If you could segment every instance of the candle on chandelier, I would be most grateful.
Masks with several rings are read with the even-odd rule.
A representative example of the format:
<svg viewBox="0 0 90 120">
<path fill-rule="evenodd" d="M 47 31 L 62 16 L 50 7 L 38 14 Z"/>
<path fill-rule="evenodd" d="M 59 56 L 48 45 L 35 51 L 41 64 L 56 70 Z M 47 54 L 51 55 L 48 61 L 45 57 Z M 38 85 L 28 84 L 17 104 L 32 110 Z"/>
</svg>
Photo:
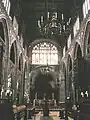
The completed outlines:
<svg viewBox="0 0 90 120">
<path fill-rule="evenodd" d="M 40 20 L 38 20 L 38 25 L 40 28 Z"/>
<path fill-rule="evenodd" d="M 43 23 L 43 16 L 41 16 L 41 23 Z"/>
<path fill-rule="evenodd" d="M 47 18 L 49 19 L 49 11 L 47 14 Z"/>
<path fill-rule="evenodd" d="M 64 20 L 64 17 L 62 13 L 62 20 Z"/>
<path fill-rule="evenodd" d="M 57 12 L 55 12 L 55 16 L 57 19 Z"/>
</svg>

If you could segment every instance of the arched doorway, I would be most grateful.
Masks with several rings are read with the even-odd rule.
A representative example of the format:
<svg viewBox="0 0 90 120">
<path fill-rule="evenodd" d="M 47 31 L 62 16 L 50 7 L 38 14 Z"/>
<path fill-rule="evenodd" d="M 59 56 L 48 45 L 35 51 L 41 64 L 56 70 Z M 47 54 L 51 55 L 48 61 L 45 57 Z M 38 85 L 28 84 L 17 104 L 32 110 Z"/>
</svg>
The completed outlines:
<svg viewBox="0 0 90 120">
<path fill-rule="evenodd" d="M 84 92 L 85 94 L 85 91 L 88 92 L 88 96 L 90 99 L 90 21 L 88 21 L 86 26 L 84 40 L 84 62 L 85 60 L 84 65 L 85 63 L 84 68 L 84 73 L 85 87 L 86 85 Z"/>
<path fill-rule="evenodd" d="M 85 74 L 85 78 L 84 76 L 85 82 L 85 86 L 86 86 L 84 91 L 87 91 L 88 92 L 88 96 L 90 99 L 90 21 L 87 26 L 87 33 L 89 33 L 85 35 L 87 36 L 86 47 L 85 45 L 86 49 L 85 47 L 86 52 L 85 59 L 85 68 L 84 66 L 85 72 L 84 71 Z"/>
<path fill-rule="evenodd" d="M 85 75 L 86 77 L 85 72 L 86 74 L 85 67 L 85 60 L 83 56 L 82 57 L 82 53 L 80 45 L 77 43 L 76 44 L 75 49 L 75 53 L 74 66 L 74 74 L 75 88 L 75 93 L 76 103 L 79 102 L 80 98 L 81 100 L 81 92 L 85 91 L 86 87 L 85 80 Z"/>
<path fill-rule="evenodd" d="M 42 74 L 41 71 L 36 78 L 35 85 L 35 92 L 38 94 L 37 98 L 40 99 L 44 99 L 45 95 L 44 97 L 45 94 L 47 99 L 52 99 L 52 95 L 53 91 L 52 85 L 50 83 L 53 79 L 51 75 L 47 73 L 46 74 Z"/>
<path fill-rule="evenodd" d="M 38 93 L 38 95 L 37 95 L 39 99 L 43 99 L 45 94 L 47 97 L 47 99 L 51 99 L 52 95 L 54 95 L 54 96 L 57 100 L 58 102 L 58 85 L 59 87 L 58 83 L 60 82 L 56 82 L 59 80 L 55 80 L 56 86 L 54 85 L 55 88 L 54 91 L 53 90 L 53 83 L 52 81 L 54 80 L 49 81 L 48 79 L 53 79 L 51 73 L 48 71 L 47 73 L 49 74 L 45 74 L 47 70 L 46 68 L 54 67 L 53 68 L 53 72 L 52 74 L 56 72 L 57 72 L 57 77 L 59 74 L 59 70 L 60 66 L 59 65 L 61 56 L 62 56 L 61 50 L 57 44 L 49 40 L 45 39 L 40 39 L 42 40 L 37 40 L 36 42 L 32 43 L 32 44 L 29 49 L 32 49 L 28 52 L 30 52 L 29 56 L 31 60 L 30 69 L 30 74 L 31 72 L 32 74 L 33 70 L 33 69 L 37 69 L 38 66 L 39 67 L 42 67 L 34 71 L 34 74 L 37 74 L 38 73 L 38 77 L 32 77 L 30 81 L 30 83 L 32 87 L 30 87 L 30 91 L 31 97 L 33 100 L 35 97 L 35 93 L 39 92 Z M 42 90 L 39 90 L 40 86 L 43 86 Z M 42 74 L 42 70 L 40 69 L 42 68 L 44 71 Z M 35 71 L 37 71 L 40 70 L 41 71 L 40 73 Z M 32 84 L 33 80 L 35 85 Z M 38 84 L 39 82 L 40 84 L 40 85 Z M 52 91 L 53 91 L 53 93 L 51 92 Z M 46 88 L 45 86 L 46 84 Z"/>
<path fill-rule="evenodd" d="M 71 111 L 73 105 L 75 100 L 73 99 L 75 99 L 74 96 L 74 82 L 72 78 L 73 78 L 73 70 L 72 63 L 72 59 L 70 55 L 68 55 L 68 59 L 66 60 L 68 60 L 67 65 L 67 73 L 66 77 L 67 75 L 66 80 L 66 85 L 65 83 L 66 87 L 66 113 L 68 109 L 69 112 L 70 111 Z"/>
<path fill-rule="evenodd" d="M 10 67 L 8 72 L 8 80 L 6 84 L 6 88 L 7 90 L 6 91 L 8 91 L 10 93 L 12 91 L 12 96 L 13 96 L 12 99 L 13 99 L 13 102 L 16 102 L 16 89 L 17 89 L 17 84 L 16 84 L 16 76 L 15 75 L 16 75 L 16 71 L 15 71 L 15 64 L 16 64 L 16 41 L 13 42 L 10 49 L 10 54 L 9 55 L 10 55 L 9 64 L 11 65 L 9 66 Z M 9 83 L 12 85 L 8 86 Z M 10 94 L 8 94 L 9 95 L 9 98 L 11 96 Z M 12 66 L 11 68 L 10 66 Z M 9 91 L 8 90 L 9 90 Z"/>
<path fill-rule="evenodd" d="M 2 72 L 3 64 L 3 55 L 5 51 L 4 48 L 5 50 L 5 45 L 6 39 L 5 35 L 6 35 L 8 40 L 7 28 L 6 19 L 5 21 L 2 17 L 2 19 L 0 19 L 0 93 L 1 93 L 2 88 L 3 90 L 2 85 L 4 86 L 4 85 L 3 81 L 4 83 L 3 78 L 3 72 L 2 74 L 3 70 Z M 8 47 L 8 44 L 7 45 Z M 1 95 L 2 94 L 0 94 L 0 95 Z"/>
</svg>

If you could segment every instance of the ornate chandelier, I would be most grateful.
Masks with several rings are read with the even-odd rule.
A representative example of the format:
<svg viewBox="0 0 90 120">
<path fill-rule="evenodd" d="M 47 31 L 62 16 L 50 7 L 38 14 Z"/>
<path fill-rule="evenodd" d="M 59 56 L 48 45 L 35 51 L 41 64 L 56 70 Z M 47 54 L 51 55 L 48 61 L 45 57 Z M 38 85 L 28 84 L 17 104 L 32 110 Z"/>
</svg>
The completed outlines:
<svg viewBox="0 0 90 120">
<path fill-rule="evenodd" d="M 62 32 L 63 31 L 65 30 L 65 26 L 63 21 L 61 22 L 60 23 L 58 19 L 57 18 L 57 12 L 54 12 L 50 14 L 52 15 L 50 19 L 49 17 L 46 22 L 47 23 L 44 23 L 43 18 L 43 16 L 41 16 L 41 21 L 42 22 L 38 21 L 38 29 L 41 35 L 41 36 L 52 37 L 54 35 L 60 35 Z M 49 15 L 49 12 L 48 13 Z M 63 17 L 63 14 L 62 15 Z"/>
<path fill-rule="evenodd" d="M 47 16 L 46 15 L 47 19 L 45 21 L 43 16 L 41 16 L 41 18 L 42 19 L 38 20 L 38 30 L 41 36 L 50 37 L 55 36 L 53 35 L 58 35 L 62 34 L 63 31 L 65 31 L 64 18 L 63 13 L 61 17 L 62 20 L 60 21 L 58 20 L 57 15 L 58 14 L 55 9 L 56 8 L 52 7 L 52 11 L 50 12 L 48 12 L 48 6 L 47 8 L 48 4 L 46 1 L 47 5 L 46 3 L 46 10 L 47 14 L 46 12 Z M 54 3 L 53 4 L 54 6 Z"/>
</svg>

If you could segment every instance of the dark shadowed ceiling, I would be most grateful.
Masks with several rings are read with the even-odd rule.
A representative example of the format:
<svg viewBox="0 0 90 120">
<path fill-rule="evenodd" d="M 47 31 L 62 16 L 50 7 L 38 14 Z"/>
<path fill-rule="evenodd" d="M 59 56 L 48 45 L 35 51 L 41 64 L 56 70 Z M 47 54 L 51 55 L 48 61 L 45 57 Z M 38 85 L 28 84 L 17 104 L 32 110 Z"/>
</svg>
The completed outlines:
<svg viewBox="0 0 90 120">
<path fill-rule="evenodd" d="M 41 18 L 40 17 L 41 15 L 45 16 L 47 9 L 45 8 L 48 8 L 48 11 L 52 11 L 52 8 L 56 11 L 58 12 L 58 18 L 60 22 L 60 20 L 62 12 L 64 14 L 65 22 L 67 22 L 70 16 L 71 18 L 71 16 L 74 17 L 76 13 L 77 8 L 78 10 L 82 2 L 82 0 L 22 0 L 21 4 L 22 12 L 22 19 L 24 20 L 25 28 L 25 33 L 26 39 L 28 42 L 29 43 L 36 39 L 40 37 L 36 29 L 37 27 L 37 20 Z M 60 39 L 66 39 L 62 36 L 57 36 L 57 40 L 61 45 L 62 43 L 61 44 Z M 46 6 L 46 2 L 47 4 L 49 6 Z"/>
</svg>

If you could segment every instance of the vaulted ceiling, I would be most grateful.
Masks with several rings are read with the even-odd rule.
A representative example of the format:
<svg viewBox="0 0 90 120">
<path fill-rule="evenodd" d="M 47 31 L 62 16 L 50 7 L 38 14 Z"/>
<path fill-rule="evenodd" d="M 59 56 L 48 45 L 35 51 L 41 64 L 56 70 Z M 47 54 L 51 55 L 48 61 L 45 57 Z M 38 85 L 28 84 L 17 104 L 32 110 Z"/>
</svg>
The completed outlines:
<svg viewBox="0 0 90 120">
<path fill-rule="evenodd" d="M 36 30 L 37 24 L 37 20 L 41 18 L 40 17 L 41 15 L 45 16 L 46 10 L 46 6 L 48 9 L 48 11 L 51 11 L 53 7 L 58 13 L 58 18 L 59 20 L 62 13 L 64 14 L 65 21 L 67 22 L 69 17 L 74 16 L 75 16 L 76 12 L 76 8 L 77 10 L 81 4 L 83 0 L 21 0 L 22 16 L 23 21 L 24 19 L 25 29 L 25 35 L 28 42 L 29 43 L 38 38 L 39 37 L 37 32 Z M 58 36 L 60 37 L 56 39 L 60 39 L 57 41 L 61 44 L 59 41 L 61 39 L 66 39 L 62 37 L 64 36 Z M 47 7 L 46 5 L 47 2 Z"/>
</svg>

